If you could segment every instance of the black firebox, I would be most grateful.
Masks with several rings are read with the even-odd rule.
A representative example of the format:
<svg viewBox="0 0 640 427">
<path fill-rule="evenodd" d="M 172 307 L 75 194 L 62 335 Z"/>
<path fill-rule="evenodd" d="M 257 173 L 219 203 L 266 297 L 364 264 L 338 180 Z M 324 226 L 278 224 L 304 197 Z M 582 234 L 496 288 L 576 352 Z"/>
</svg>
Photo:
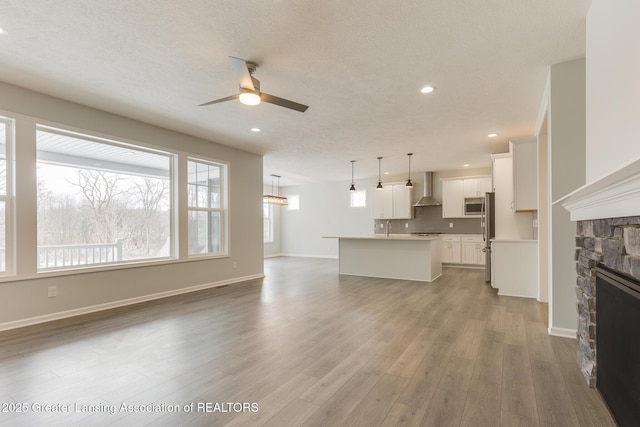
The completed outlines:
<svg viewBox="0 0 640 427">
<path fill-rule="evenodd" d="M 640 282 L 607 269 L 598 267 L 596 271 L 596 309 L 597 317 L 596 328 L 597 386 L 620 427 L 633 426 L 640 426 Z"/>
</svg>

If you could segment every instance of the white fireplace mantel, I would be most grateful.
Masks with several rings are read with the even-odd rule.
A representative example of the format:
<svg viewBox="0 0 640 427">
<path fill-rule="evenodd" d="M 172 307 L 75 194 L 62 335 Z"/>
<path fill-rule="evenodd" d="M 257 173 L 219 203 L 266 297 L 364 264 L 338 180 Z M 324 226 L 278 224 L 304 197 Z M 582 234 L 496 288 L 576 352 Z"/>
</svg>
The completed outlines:
<svg viewBox="0 0 640 427">
<path fill-rule="evenodd" d="M 564 197 L 554 202 L 554 204 L 560 204 L 570 212 L 570 217 L 572 221 L 627 217 L 640 215 L 640 159 L 636 159 L 621 168 L 576 190 Z"/>
</svg>

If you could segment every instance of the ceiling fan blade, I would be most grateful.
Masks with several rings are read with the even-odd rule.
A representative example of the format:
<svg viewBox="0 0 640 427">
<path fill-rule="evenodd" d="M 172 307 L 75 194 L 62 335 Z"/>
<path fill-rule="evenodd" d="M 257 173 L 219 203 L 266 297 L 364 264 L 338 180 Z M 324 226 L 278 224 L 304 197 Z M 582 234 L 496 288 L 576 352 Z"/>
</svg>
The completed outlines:
<svg viewBox="0 0 640 427">
<path fill-rule="evenodd" d="M 256 91 L 249 71 L 249 67 L 246 60 L 236 57 L 230 56 L 228 57 L 232 60 L 232 64 L 238 76 L 240 76 L 240 87 L 245 89 L 249 89 L 252 91 Z"/>
<path fill-rule="evenodd" d="M 309 107 L 305 105 L 281 98 L 262 92 L 261 91 L 260 96 L 262 101 L 301 112 L 305 112 Z"/>
<path fill-rule="evenodd" d="M 239 98 L 239 94 L 235 94 L 227 97 L 215 100 L 198 105 L 199 106 L 205 106 L 223 102 L 228 101 Z"/>
</svg>

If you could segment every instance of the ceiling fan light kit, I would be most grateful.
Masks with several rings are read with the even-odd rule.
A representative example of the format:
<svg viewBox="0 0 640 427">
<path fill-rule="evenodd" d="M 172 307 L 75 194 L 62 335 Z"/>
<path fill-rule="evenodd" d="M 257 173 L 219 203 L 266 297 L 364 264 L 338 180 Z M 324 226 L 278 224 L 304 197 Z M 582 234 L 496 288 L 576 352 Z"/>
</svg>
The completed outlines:
<svg viewBox="0 0 640 427">
<path fill-rule="evenodd" d="M 250 105 L 251 106 L 260 104 L 261 100 L 259 95 L 256 93 L 252 91 L 246 89 L 242 89 L 240 94 L 239 95 L 239 101 L 244 104 L 246 105 Z"/>
<path fill-rule="evenodd" d="M 240 92 L 237 94 L 218 99 L 201 104 L 198 106 L 206 106 L 237 99 L 242 103 L 246 105 L 257 105 L 263 102 L 268 103 L 301 112 L 305 112 L 308 108 L 308 106 L 292 101 L 274 96 L 260 91 L 260 82 L 252 76 L 258 66 L 256 63 L 239 58 L 230 56 L 233 66 L 240 75 Z"/>
</svg>

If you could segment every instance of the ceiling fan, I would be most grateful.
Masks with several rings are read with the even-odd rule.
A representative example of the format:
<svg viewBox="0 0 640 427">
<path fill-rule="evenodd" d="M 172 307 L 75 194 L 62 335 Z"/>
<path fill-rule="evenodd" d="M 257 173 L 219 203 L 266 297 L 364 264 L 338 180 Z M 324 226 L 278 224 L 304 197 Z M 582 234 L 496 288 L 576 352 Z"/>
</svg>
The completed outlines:
<svg viewBox="0 0 640 427">
<path fill-rule="evenodd" d="M 230 56 L 234 67 L 241 77 L 240 82 L 240 93 L 223 98 L 204 103 L 197 106 L 205 106 L 235 99 L 239 99 L 243 104 L 250 105 L 256 105 L 261 102 L 265 102 L 302 112 L 305 112 L 308 108 L 308 106 L 285 99 L 274 96 L 260 91 L 260 82 L 252 76 L 258 66 L 256 63 L 239 58 Z"/>
</svg>

